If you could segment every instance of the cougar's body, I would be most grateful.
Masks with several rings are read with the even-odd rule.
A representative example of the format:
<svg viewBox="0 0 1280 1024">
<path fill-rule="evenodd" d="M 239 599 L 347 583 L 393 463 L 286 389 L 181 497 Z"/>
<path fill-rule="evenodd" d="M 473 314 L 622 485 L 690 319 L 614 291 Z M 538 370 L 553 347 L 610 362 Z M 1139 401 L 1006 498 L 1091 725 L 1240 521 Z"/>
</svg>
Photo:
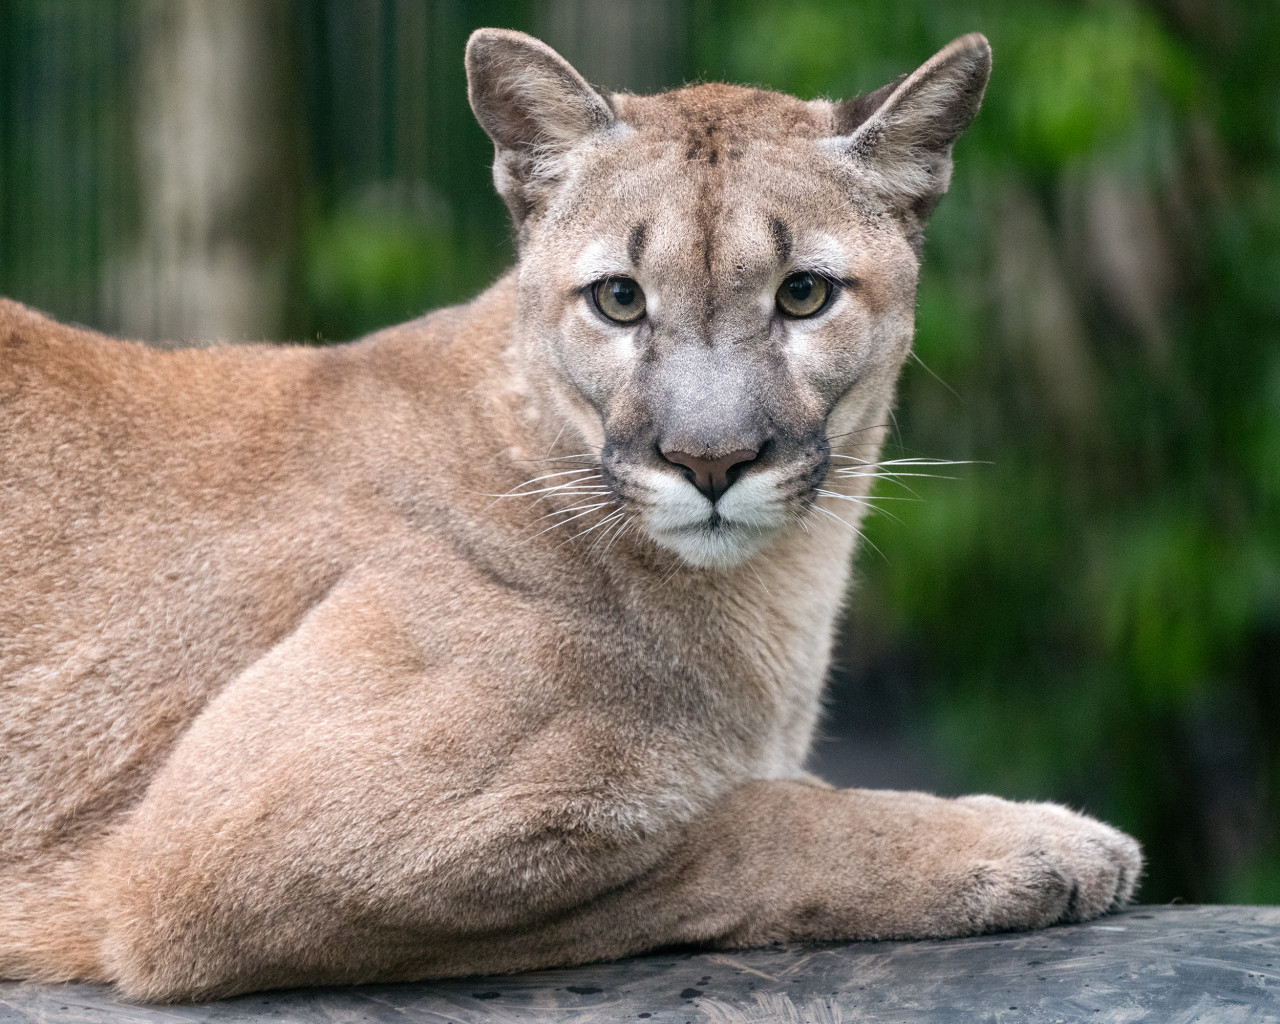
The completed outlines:
<svg viewBox="0 0 1280 1024">
<path fill-rule="evenodd" d="M 521 263 L 473 301 L 332 349 L 253 346 L 162 352 L 61 325 L 11 302 L 0 313 L 0 976 L 111 981 L 136 998 L 192 999 L 269 986 L 433 977 L 581 962 L 687 941 L 729 946 L 798 938 L 951 935 L 1093 915 L 1128 898 L 1141 860 L 1128 837 L 1056 806 L 831 789 L 804 774 L 834 627 L 899 368 L 909 349 L 921 225 L 948 180 L 952 142 L 978 107 L 990 55 L 980 36 L 959 40 L 901 85 L 844 105 L 727 86 L 700 86 L 653 98 L 599 94 L 542 43 L 487 29 L 469 47 L 472 105 L 497 146 L 495 178 L 517 225 Z"/>
</svg>

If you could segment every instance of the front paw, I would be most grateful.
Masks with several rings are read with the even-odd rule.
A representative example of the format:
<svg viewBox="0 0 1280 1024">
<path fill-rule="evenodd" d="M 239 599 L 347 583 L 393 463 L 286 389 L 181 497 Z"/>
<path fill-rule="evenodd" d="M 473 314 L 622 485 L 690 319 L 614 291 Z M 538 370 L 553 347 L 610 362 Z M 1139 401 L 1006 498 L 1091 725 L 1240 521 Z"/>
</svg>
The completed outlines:
<svg viewBox="0 0 1280 1024">
<path fill-rule="evenodd" d="M 1143 865 L 1139 844 L 1120 831 L 1088 817 L 1051 804 L 1019 804 L 987 796 L 964 797 L 958 802 L 980 815 L 990 830 L 989 836 L 999 854 L 969 863 L 959 881 L 966 908 L 980 931 L 1016 930 L 1091 919 L 1126 904 L 1131 898 Z"/>
</svg>

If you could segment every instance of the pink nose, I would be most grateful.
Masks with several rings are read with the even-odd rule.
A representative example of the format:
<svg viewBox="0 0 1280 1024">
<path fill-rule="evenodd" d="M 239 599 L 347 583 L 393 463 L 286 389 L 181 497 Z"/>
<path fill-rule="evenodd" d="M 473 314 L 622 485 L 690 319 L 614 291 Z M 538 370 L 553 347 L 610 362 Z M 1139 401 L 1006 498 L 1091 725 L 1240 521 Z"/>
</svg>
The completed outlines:
<svg viewBox="0 0 1280 1024">
<path fill-rule="evenodd" d="M 759 449 L 752 448 L 733 451 L 717 459 L 705 458 L 674 450 L 663 450 L 662 455 L 669 461 L 683 467 L 685 475 L 696 487 L 714 503 L 733 483 L 740 475 L 744 467 L 756 458 Z"/>
</svg>

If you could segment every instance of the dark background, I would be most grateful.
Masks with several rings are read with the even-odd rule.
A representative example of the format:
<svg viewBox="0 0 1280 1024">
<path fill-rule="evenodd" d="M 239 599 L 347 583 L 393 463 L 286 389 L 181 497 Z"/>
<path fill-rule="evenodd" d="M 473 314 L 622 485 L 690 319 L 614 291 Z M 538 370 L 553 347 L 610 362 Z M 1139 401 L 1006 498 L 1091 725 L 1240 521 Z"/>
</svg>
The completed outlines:
<svg viewBox="0 0 1280 1024">
<path fill-rule="evenodd" d="M 316 343 L 347 339 L 480 291 L 512 261 L 504 212 L 489 183 L 490 147 L 467 108 L 461 53 L 469 30 L 480 25 L 514 26 L 545 38 L 599 85 L 645 92 L 709 78 L 752 83 L 812 96 L 865 92 L 913 68 L 952 37 L 978 28 L 992 39 L 996 68 L 982 115 L 957 148 L 957 176 L 931 227 L 919 297 L 917 356 L 905 373 L 891 454 L 973 461 L 946 476 L 878 485 L 894 515 L 874 516 L 859 564 L 816 765 L 834 781 L 1055 799 L 1106 817 L 1140 837 L 1151 859 L 1144 900 L 1280 901 L 1280 2 L 1202 0 L 1064 2 L 897 0 L 842 2 L 506 0 L 465 4 L 443 0 L 0 0 L 0 291 L 66 319 L 153 342 L 294 338 Z"/>
</svg>

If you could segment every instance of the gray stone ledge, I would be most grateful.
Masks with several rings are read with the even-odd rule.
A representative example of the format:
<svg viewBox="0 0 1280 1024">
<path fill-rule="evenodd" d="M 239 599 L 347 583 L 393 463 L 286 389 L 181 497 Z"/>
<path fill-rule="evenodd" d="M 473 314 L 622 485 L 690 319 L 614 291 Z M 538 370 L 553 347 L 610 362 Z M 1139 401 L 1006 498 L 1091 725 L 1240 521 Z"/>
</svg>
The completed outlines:
<svg viewBox="0 0 1280 1024">
<path fill-rule="evenodd" d="M 613 1021 L 809 1024 L 961 1022 L 1151 1022 L 1161 1024 L 1280 1024 L 1280 907 L 1172 906 L 1140 906 L 1094 922 L 1034 932 L 942 941 L 785 947 L 730 953 L 669 953 L 574 969 L 434 983 L 268 992 L 195 1006 L 138 1006 L 119 1001 L 102 987 L 0 983 L 0 1022 L 128 1022 L 134 1024 L 201 1022 L 431 1022 L 437 1024 L 544 1022 L 579 1024 Z"/>
</svg>

